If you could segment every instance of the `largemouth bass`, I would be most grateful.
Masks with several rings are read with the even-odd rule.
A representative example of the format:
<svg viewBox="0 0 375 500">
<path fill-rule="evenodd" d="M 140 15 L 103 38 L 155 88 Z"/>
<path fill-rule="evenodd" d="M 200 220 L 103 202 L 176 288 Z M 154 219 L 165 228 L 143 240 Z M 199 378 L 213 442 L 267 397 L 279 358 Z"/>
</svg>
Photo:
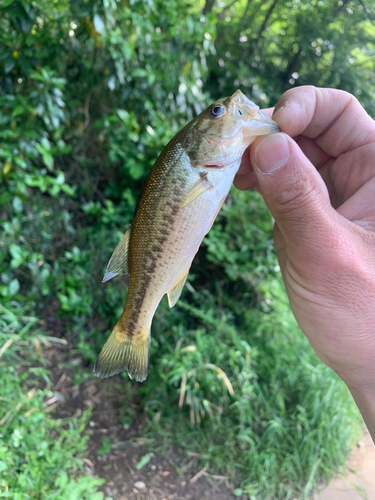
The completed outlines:
<svg viewBox="0 0 375 500">
<path fill-rule="evenodd" d="M 169 142 L 156 161 L 147 179 L 131 225 L 111 257 L 103 281 L 107 281 L 118 275 L 130 274 L 130 283 L 124 310 L 119 320 L 101 351 L 94 368 L 95 375 L 105 378 L 127 369 L 129 377 L 141 382 L 147 378 L 149 363 L 151 322 L 157 307 L 166 292 L 169 304 L 172 308 L 177 301 L 184 285 L 193 259 L 204 237 L 209 231 L 229 191 L 245 150 L 257 136 L 266 135 L 279 130 L 277 124 L 261 112 L 258 107 L 238 89 L 232 96 L 218 100 L 189 123 Z"/>
</svg>

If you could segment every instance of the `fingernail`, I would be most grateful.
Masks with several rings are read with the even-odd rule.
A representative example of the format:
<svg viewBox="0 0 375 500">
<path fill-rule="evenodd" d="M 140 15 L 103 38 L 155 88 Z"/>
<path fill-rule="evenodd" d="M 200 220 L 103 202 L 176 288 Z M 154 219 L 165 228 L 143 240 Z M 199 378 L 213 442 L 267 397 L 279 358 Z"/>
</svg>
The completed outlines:
<svg viewBox="0 0 375 500">
<path fill-rule="evenodd" d="M 254 154 L 254 163 L 263 174 L 269 174 L 283 167 L 287 162 L 290 156 L 290 150 L 288 141 L 284 133 L 274 133 L 262 139 L 256 147 Z"/>
<path fill-rule="evenodd" d="M 276 119 L 274 118 L 278 116 L 281 111 L 285 109 L 286 105 L 280 105 L 282 106 L 276 105 L 275 109 L 274 110 L 272 115 L 272 119 Z"/>
</svg>

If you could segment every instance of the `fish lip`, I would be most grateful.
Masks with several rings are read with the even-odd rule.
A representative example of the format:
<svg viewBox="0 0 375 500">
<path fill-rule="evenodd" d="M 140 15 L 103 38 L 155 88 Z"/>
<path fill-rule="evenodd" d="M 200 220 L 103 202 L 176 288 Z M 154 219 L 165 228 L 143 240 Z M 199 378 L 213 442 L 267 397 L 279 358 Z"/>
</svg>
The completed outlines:
<svg viewBox="0 0 375 500">
<path fill-rule="evenodd" d="M 262 127 L 266 130 L 265 134 L 273 133 L 276 132 L 280 132 L 280 129 L 277 123 L 271 118 L 259 110 L 256 117 L 255 117 L 250 121 L 249 125 L 251 126 L 255 126 L 255 128 Z"/>
<path fill-rule="evenodd" d="M 246 117 L 253 117 L 260 112 L 260 108 L 254 102 L 249 99 L 239 90 L 238 90 L 230 97 L 231 105 L 236 107 L 243 112 Z"/>
<path fill-rule="evenodd" d="M 258 116 L 248 121 L 246 125 L 243 129 L 244 133 L 244 136 L 249 135 L 250 137 L 268 135 L 273 133 L 280 132 L 279 126 L 272 120 L 268 117 L 262 113 L 263 116 Z"/>
<path fill-rule="evenodd" d="M 243 130 L 246 136 L 246 131 L 248 131 L 249 135 L 254 135 L 258 136 L 262 135 L 266 135 L 280 131 L 278 124 L 269 117 L 262 112 L 259 108 L 254 112 L 254 109 L 250 112 L 237 104 L 243 112 L 243 116 L 242 116 L 244 125 Z"/>
<path fill-rule="evenodd" d="M 266 135 L 280 131 L 278 124 L 268 116 L 258 109 L 252 109 L 250 110 L 245 107 L 241 105 L 237 104 L 237 105 L 243 113 L 244 130 L 248 129 L 251 134 L 262 135 Z"/>
<path fill-rule="evenodd" d="M 237 90 L 230 99 L 233 107 L 237 107 L 237 109 L 241 111 L 241 114 L 243 121 L 246 121 L 248 126 L 254 129 L 264 129 L 264 132 L 259 135 L 267 134 L 271 134 L 273 132 L 279 132 L 280 130 L 278 125 L 268 116 L 263 113 L 258 106 L 241 92 L 241 90 Z"/>
<path fill-rule="evenodd" d="M 238 89 L 231 97 L 232 105 L 237 107 L 243 114 L 243 120 L 247 121 L 247 125 L 253 129 L 259 129 L 260 135 L 265 135 L 271 133 L 280 131 L 279 126 L 269 117 L 263 113 L 257 105 L 248 98 Z M 264 132 L 260 131 L 264 129 Z"/>
</svg>

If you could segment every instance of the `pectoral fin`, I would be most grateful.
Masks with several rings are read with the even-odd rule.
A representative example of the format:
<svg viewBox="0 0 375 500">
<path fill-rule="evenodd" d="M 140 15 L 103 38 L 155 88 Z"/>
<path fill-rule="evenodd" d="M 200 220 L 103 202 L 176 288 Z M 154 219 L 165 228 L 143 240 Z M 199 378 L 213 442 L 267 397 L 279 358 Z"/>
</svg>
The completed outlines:
<svg viewBox="0 0 375 500">
<path fill-rule="evenodd" d="M 200 196 L 206 191 L 209 189 L 212 189 L 212 185 L 207 178 L 207 174 L 205 172 L 200 178 L 197 183 L 193 186 L 187 195 L 183 203 L 182 207 L 186 207 L 188 205 Z"/>
<path fill-rule="evenodd" d="M 188 275 L 190 267 L 190 264 L 188 267 L 182 274 L 178 279 L 174 285 L 167 292 L 169 307 L 173 307 L 176 303 L 178 300 L 180 296 Z"/>
<path fill-rule="evenodd" d="M 128 274 L 128 253 L 130 238 L 131 231 L 131 227 L 129 227 L 125 234 L 113 253 L 109 262 L 104 276 L 102 282 L 108 281 L 116 276 L 121 275 Z"/>
</svg>

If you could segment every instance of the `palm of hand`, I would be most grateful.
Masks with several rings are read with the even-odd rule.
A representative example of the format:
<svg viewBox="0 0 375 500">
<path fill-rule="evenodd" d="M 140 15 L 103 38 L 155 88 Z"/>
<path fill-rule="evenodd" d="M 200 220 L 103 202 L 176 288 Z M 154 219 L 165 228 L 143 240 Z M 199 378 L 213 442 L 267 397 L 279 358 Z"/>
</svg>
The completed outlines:
<svg viewBox="0 0 375 500">
<path fill-rule="evenodd" d="M 330 238 L 329 230 L 323 253 L 316 247 L 317 258 L 315 263 L 302 259 L 298 251 L 289 248 L 279 228 L 275 226 L 275 242 L 290 301 L 298 322 L 322 360 L 345 377 L 341 370 L 351 371 L 348 356 L 352 357 L 355 372 L 358 361 L 353 353 L 357 353 L 363 365 L 372 360 L 374 352 L 372 330 L 369 326 L 370 321 L 365 311 L 373 297 L 369 296 L 369 291 L 374 284 L 371 280 L 375 271 L 374 260 L 371 256 L 375 248 L 375 159 L 375 124 L 355 99 L 346 93 L 307 88 L 306 92 L 314 92 L 316 102 L 301 95 L 305 111 L 297 115 L 293 111 L 301 102 L 287 106 L 279 113 L 281 129 L 295 138 L 301 149 L 319 172 L 327 188 L 331 204 L 337 211 L 337 234 Z M 347 336 L 343 344 L 338 342 L 343 336 Z M 305 268 L 307 262 L 311 270 Z"/>
<path fill-rule="evenodd" d="M 375 355 L 375 340 L 373 330 L 375 319 L 375 293 L 375 150 L 375 124 L 352 95 L 341 91 L 308 87 L 300 87 L 287 92 L 280 100 L 273 116 L 283 132 L 294 138 L 300 147 L 303 154 L 294 148 L 292 163 L 295 164 L 296 182 L 309 184 L 313 191 L 292 202 L 293 208 L 289 215 L 280 212 L 273 215 L 279 224 L 275 224 L 274 239 L 280 265 L 292 309 L 299 324 L 320 358 L 344 378 L 356 383 L 359 367 L 372 366 Z M 235 184 L 240 188 L 244 189 L 256 186 L 254 173 L 250 174 L 251 165 L 245 157 Z M 290 209 L 282 206 L 284 213 Z M 306 157 L 313 164 L 309 167 Z"/>
</svg>

